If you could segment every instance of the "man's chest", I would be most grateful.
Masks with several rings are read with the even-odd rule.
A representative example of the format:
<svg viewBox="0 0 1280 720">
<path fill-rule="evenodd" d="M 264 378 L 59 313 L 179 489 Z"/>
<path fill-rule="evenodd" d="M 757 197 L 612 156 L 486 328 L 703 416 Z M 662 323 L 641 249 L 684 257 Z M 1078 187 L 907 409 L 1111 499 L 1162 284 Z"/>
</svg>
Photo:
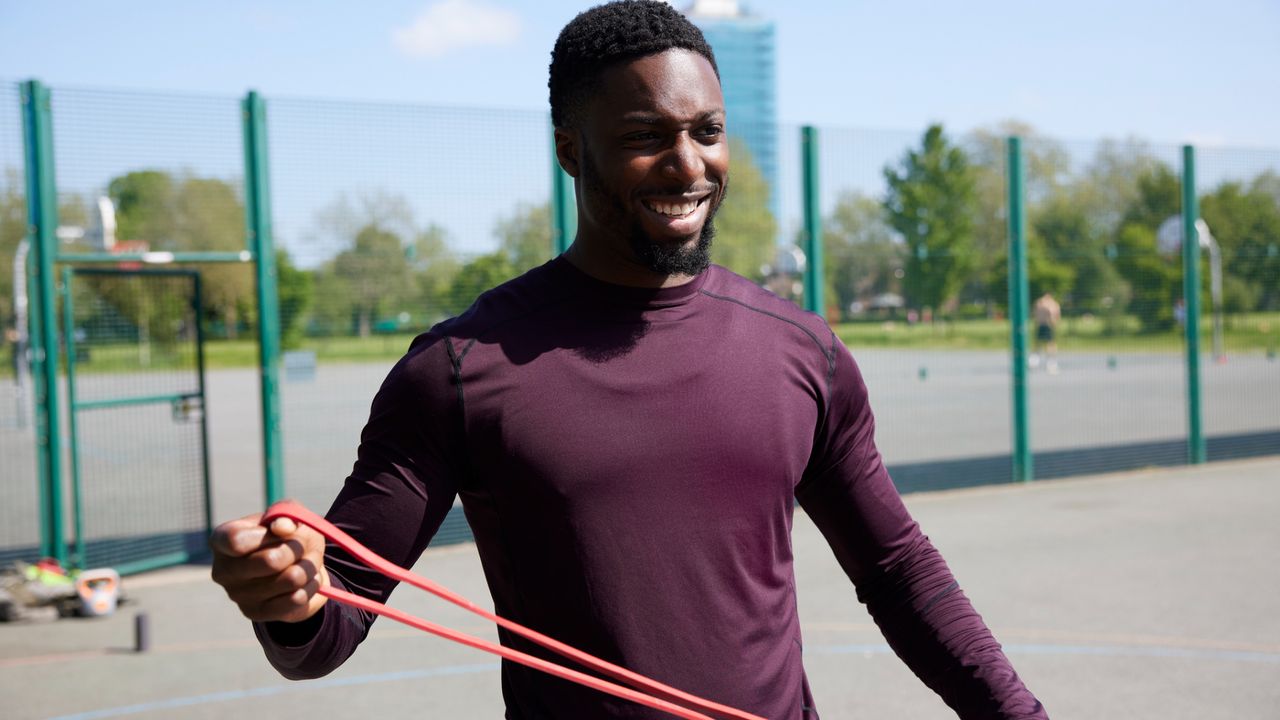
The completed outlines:
<svg viewBox="0 0 1280 720">
<path fill-rule="evenodd" d="M 639 498 L 664 497 L 706 501 L 729 500 L 744 492 L 770 497 L 789 496 L 808 462 L 819 410 L 812 374 L 782 358 L 745 357 L 741 348 L 709 348 L 641 353 L 595 362 L 567 350 L 547 353 L 523 365 L 495 365 L 466 379 L 464 408 L 468 459 L 474 480 L 542 503 L 549 499 L 563 504 L 615 502 L 622 508 Z"/>
</svg>

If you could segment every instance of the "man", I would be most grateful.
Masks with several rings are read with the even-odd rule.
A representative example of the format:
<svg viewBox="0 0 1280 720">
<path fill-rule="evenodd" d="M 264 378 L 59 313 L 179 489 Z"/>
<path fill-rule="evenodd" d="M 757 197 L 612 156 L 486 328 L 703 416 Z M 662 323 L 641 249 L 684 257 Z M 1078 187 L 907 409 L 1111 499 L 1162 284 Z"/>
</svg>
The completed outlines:
<svg viewBox="0 0 1280 720">
<path fill-rule="evenodd" d="M 376 395 L 352 474 L 328 514 L 330 520 L 394 563 L 412 566 L 458 495 L 462 498 L 498 614 L 683 690 L 775 720 L 817 718 L 803 670 L 790 545 L 793 499 L 814 519 L 896 651 L 965 718 L 1045 718 L 1044 710 L 1021 682 L 931 544 L 909 517 L 876 452 L 866 391 L 852 358 L 821 320 L 708 262 L 713 217 L 726 192 L 728 161 L 724 108 L 714 56 L 697 29 L 663 2 L 629 1 L 593 8 L 565 26 L 552 53 L 550 92 L 558 161 L 576 181 L 579 233 L 566 255 L 482 295 L 470 310 L 418 337 Z M 325 601 L 315 590 L 329 583 L 382 601 L 393 584 L 285 519 L 265 530 L 253 516 L 219 526 L 213 574 L 252 621 L 271 662 L 288 678 L 316 677 L 339 665 L 364 637 L 372 617 Z M 654 718 L 662 714 L 505 662 L 501 679 L 509 719 Z M 541 656 L 547 652 L 502 632 L 504 644 Z"/>
<path fill-rule="evenodd" d="M 1033 368 L 1043 361 L 1047 371 L 1051 374 L 1057 374 L 1059 370 L 1057 359 L 1056 328 L 1060 320 L 1061 314 L 1060 306 L 1050 292 L 1046 292 L 1033 304 L 1033 318 L 1036 325 L 1036 350 L 1031 359 L 1031 364 Z"/>
</svg>

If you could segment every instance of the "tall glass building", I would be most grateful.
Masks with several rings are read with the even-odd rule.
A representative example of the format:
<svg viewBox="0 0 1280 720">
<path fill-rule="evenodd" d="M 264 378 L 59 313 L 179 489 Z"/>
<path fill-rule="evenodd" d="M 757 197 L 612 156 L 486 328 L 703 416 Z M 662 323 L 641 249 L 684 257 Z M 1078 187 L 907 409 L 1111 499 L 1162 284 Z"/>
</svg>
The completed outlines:
<svg viewBox="0 0 1280 720">
<path fill-rule="evenodd" d="M 775 27 L 773 23 L 747 11 L 735 0 L 695 0 L 683 13 L 700 28 L 714 51 L 720 72 L 730 135 L 741 138 L 770 188 L 769 209 L 781 227 L 778 169 L 775 63 Z"/>
</svg>

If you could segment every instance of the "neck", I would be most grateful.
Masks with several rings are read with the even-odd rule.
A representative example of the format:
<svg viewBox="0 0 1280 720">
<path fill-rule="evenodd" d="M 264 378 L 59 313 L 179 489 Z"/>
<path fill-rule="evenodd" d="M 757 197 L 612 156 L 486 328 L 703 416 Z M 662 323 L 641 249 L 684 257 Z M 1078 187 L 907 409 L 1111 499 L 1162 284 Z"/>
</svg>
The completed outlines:
<svg viewBox="0 0 1280 720">
<path fill-rule="evenodd" d="M 669 275 L 656 272 L 638 263 L 633 259 L 610 253 L 603 253 L 591 248 L 591 244 L 583 242 L 579 236 L 564 254 L 565 259 L 582 272 L 601 281 L 623 286 L 647 288 L 665 288 L 683 285 L 693 280 L 693 276 L 681 273 Z"/>
</svg>

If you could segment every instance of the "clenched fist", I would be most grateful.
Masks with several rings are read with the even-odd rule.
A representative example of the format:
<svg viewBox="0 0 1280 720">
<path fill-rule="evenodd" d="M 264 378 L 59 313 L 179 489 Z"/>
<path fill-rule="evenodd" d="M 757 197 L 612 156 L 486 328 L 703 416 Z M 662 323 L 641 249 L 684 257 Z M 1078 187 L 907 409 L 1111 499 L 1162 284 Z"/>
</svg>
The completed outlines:
<svg viewBox="0 0 1280 720">
<path fill-rule="evenodd" d="M 215 528 L 210 540 L 210 546 L 213 552 L 212 579 L 224 588 L 230 598 L 247 618 L 254 621 L 299 622 L 315 615 L 327 600 L 317 592 L 330 583 L 324 567 L 325 538 L 313 529 L 287 518 L 277 518 L 267 526 L 262 525 L 262 512 L 224 523 Z"/>
</svg>

